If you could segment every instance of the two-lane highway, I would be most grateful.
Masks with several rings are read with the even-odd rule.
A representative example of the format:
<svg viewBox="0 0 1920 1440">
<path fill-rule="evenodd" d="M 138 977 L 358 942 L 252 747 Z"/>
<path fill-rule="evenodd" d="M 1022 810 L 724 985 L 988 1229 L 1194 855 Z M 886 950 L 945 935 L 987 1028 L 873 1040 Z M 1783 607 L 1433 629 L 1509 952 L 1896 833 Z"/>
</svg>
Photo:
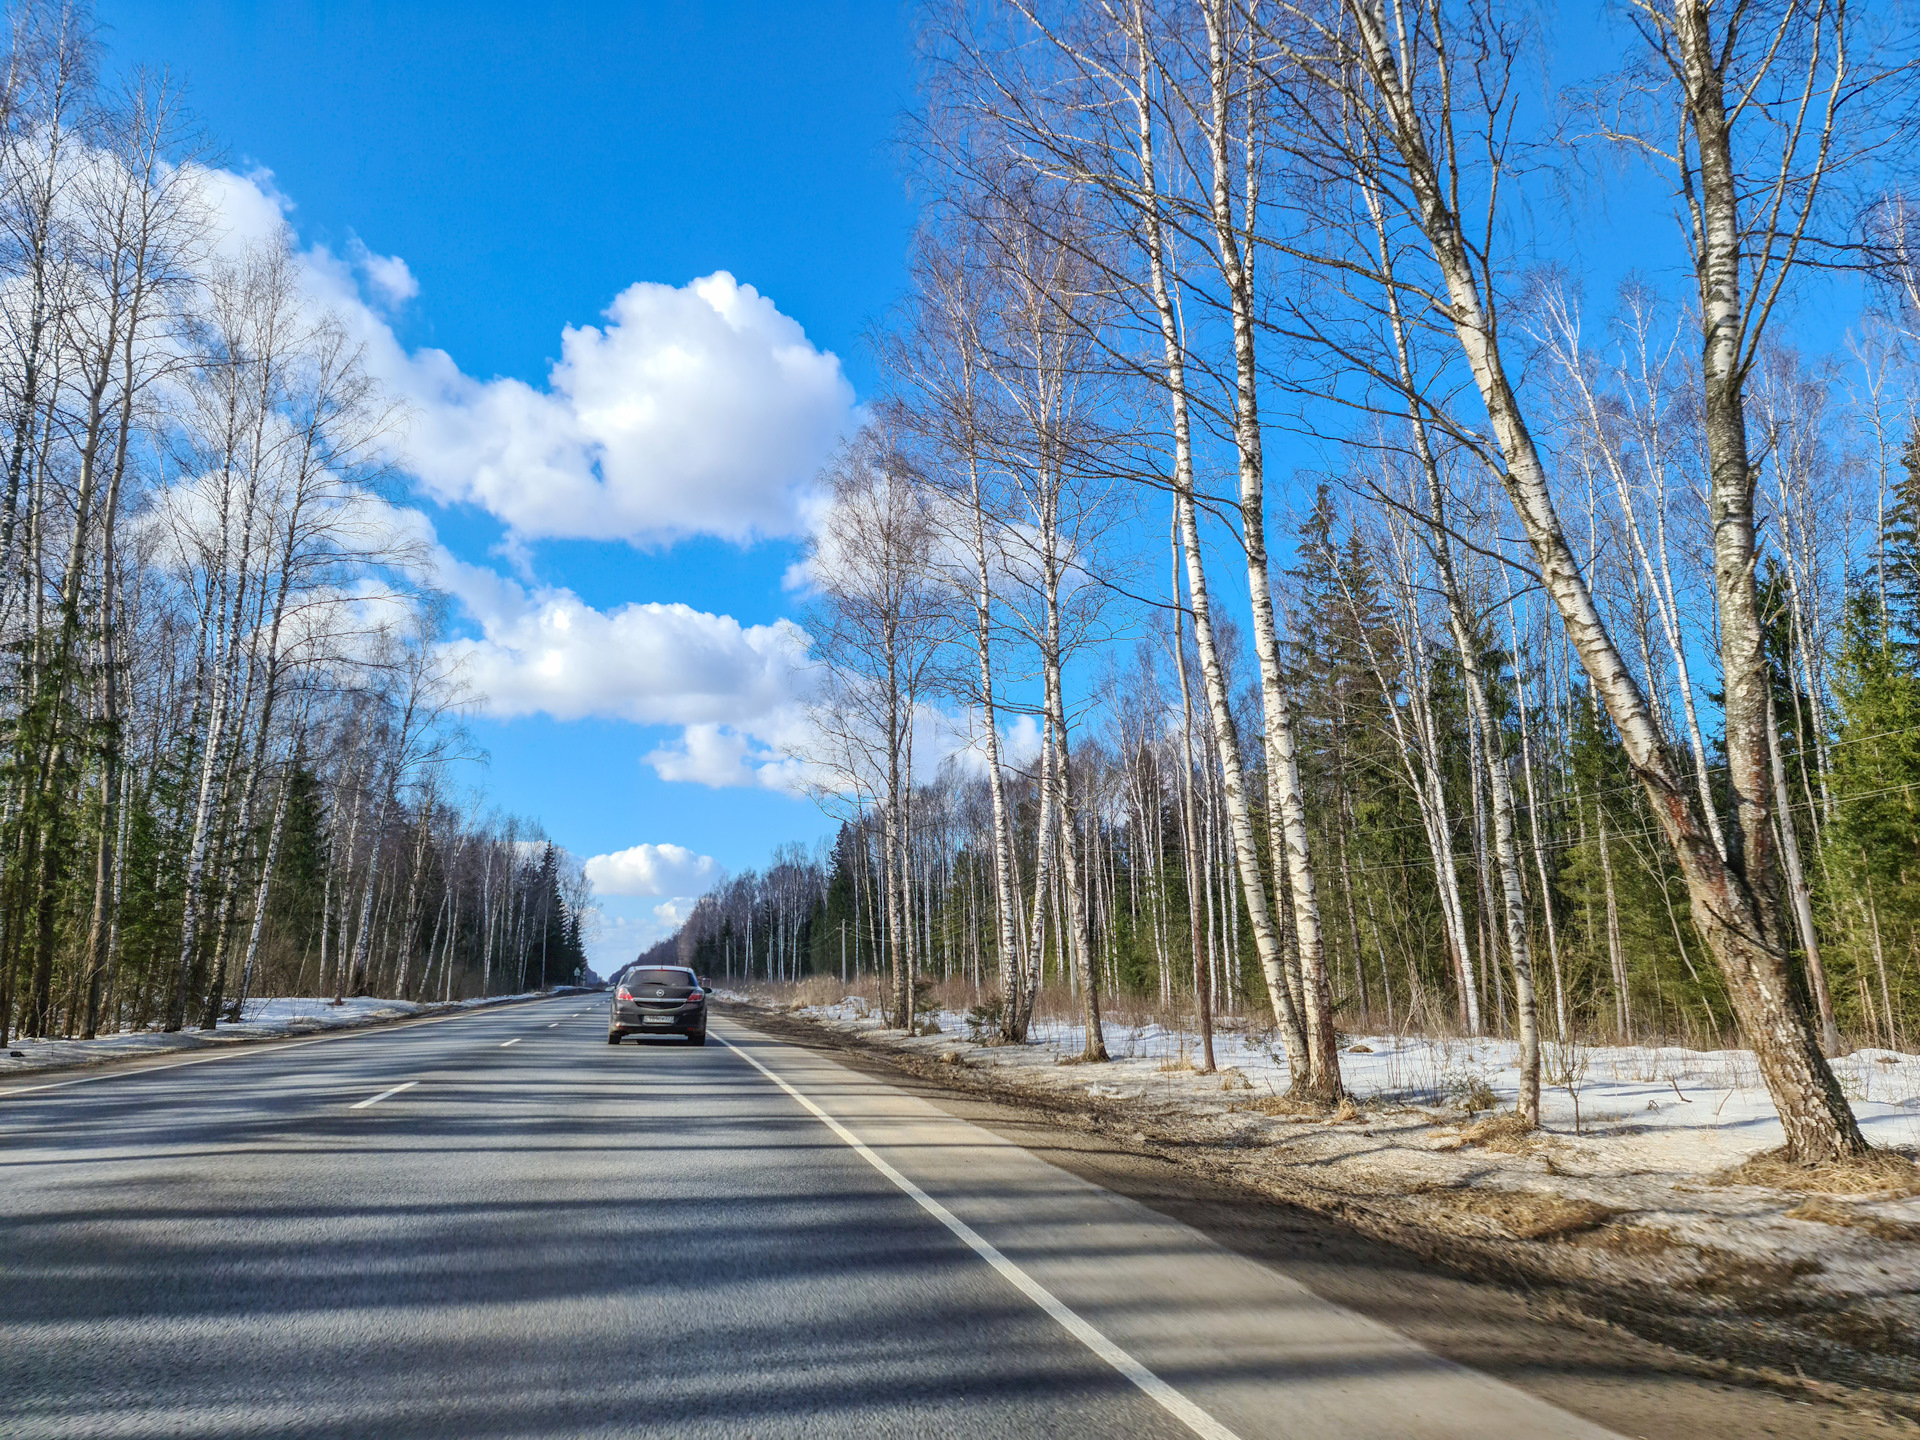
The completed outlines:
<svg viewBox="0 0 1920 1440">
<path fill-rule="evenodd" d="M 1090 1184 L 886 1084 L 718 1019 L 704 1049 L 672 1041 L 607 1047 L 604 1001 L 574 995 L 439 1020 L 15 1087 L 0 1094 L 0 1432 L 23 1436 L 457 1436 L 714 1435 L 1414 1437 L 1594 1437 L 1607 1433 L 1510 1387 L 1451 1365 L 1174 1221 Z"/>
</svg>

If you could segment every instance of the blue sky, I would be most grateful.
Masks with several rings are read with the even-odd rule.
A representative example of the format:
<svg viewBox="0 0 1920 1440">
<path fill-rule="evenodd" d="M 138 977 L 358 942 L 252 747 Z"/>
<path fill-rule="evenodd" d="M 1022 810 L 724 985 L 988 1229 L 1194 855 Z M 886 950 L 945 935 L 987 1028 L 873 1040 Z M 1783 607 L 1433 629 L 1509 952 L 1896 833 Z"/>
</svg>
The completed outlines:
<svg viewBox="0 0 1920 1440">
<path fill-rule="evenodd" d="M 220 3 L 216 0 L 100 0 L 111 68 L 142 62 L 180 77 L 221 163 L 279 197 L 303 247 L 402 259 L 418 293 L 377 310 L 404 352 L 439 349 L 476 384 L 504 376 L 543 390 L 568 325 L 599 325 L 609 303 L 637 281 L 678 288 L 723 270 L 753 288 L 841 364 L 855 394 L 869 389 L 861 333 L 900 291 L 910 214 L 891 138 L 910 91 L 910 17 L 901 3 L 724 4 Z M 597 715 L 562 720 L 538 713 L 473 718 L 472 734 L 491 756 L 481 780 L 501 809 L 539 819 L 553 837 L 584 858 L 644 844 L 681 846 L 733 870 L 760 862 L 773 843 L 825 833 L 830 824 L 809 802 L 766 788 L 665 780 L 643 757 L 678 736 L 678 727 Z M 445 487 L 417 496 L 450 554 L 536 591 L 552 586 L 602 614 L 629 603 L 676 602 L 753 627 L 794 612 L 781 577 L 799 553 L 795 539 L 528 538 L 503 551 L 508 526 L 482 503 L 446 503 Z M 647 936 L 663 896 L 605 896 L 611 951 Z"/>
</svg>

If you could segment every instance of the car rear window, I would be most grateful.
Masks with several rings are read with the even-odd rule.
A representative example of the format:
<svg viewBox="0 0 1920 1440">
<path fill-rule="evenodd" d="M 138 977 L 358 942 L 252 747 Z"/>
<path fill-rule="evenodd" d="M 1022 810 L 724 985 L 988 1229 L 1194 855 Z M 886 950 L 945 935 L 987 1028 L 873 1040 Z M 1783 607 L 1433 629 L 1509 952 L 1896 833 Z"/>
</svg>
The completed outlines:
<svg viewBox="0 0 1920 1440">
<path fill-rule="evenodd" d="M 630 986 L 661 986 L 687 988 L 694 985 L 694 979 L 690 971 L 650 969 L 630 972 L 627 982 Z"/>
</svg>

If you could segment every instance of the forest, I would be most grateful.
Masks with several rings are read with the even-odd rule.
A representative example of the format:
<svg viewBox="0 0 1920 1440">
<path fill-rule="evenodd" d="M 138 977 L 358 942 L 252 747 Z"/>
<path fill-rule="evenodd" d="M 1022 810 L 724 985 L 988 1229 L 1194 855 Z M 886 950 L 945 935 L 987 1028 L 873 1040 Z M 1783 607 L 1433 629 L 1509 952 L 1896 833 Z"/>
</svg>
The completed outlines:
<svg viewBox="0 0 1920 1440">
<path fill-rule="evenodd" d="M 1537 1124 L 1542 1043 L 1571 1036 L 1752 1049 L 1796 1160 L 1835 1160 L 1867 1148 L 1826 1059 L 1864 1045 L 1911 1049 L 1920 973 L 1920 455 L 1915 403 L 1920 261 L 1902 166 L 1911 154 L 1912 36 L 1885 10 L 1802 0 L 1735 6 L 1641 0 L 1600 19 L 1446 0 L 951 0 L 920 12 L 921 94 L 903 139 L 921 216 L 908 291 L 873 340 L 885 390 L 830 468 L 809 561 L 809 738 L 794 750 L 841 829 L 815 852 L 793 844 L 703 898 L 669 952 L 719 977 L 882 974 L 891 1025 L 913 1026 L 920 980 L 964 979 L 1006 1043 L 1022 1040 L 1043 986 L 1068 992 L 1098 1062 L 1103 998 L 1154 996 L 1206 1032 L 1215 1014 L 1250 1014 L 1277 1034 L 1301 1096 L 1337 1100 L 1343 1030 L 1513 1035 L 1523 1056 L 1519 1117 Z"/>
<path fill-rule="evenodd" d="M 0 515 L 0 1036 L 91 1036 L 128 1027 L 215 1028 L 257 994 L 463 998 L 573 980 L 584 974 L 589 890 L 576 863 L 529 822 L 499 815 L 455 785 L 454 763 L 474 756 L 460 721 L 476 700 L 441 644 L 446 621 L 419 529 L 392 500 L 391 454 L 406 417 L 368 372 L 361 342 L 311 294 L 291 232 L 236 237 L 220 218 L 221 171 L 177 84 L 137 65 L 107 79 L 100 35 L 83 7 L 50 1 L 13 7 L 0 80 L 0 391 L 5 469 Z"/>
</svg>

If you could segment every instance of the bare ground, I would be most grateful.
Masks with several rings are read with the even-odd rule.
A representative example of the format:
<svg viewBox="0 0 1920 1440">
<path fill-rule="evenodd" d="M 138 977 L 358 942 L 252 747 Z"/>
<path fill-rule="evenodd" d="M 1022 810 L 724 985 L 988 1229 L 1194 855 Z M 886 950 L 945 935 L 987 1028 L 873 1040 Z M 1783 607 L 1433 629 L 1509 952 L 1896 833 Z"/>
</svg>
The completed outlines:
<svg viewBox="0 0 1920 1440">
<path fill-rule="evenodd" d="M 1712 1440 L 1725 1436 L 1920 1436 L 1920 1226 L 1843 1196 L 1787 1194 L 1757 1184 L 1690 1185 L 1620 1173 L 1601 1143 L 1576 1145 L 1559 1136 L 1523 1136 L 1493 1117 L 1437 1127 L 1430 1112 L 1345 1106 L 1339 1119 L 1228 1089 L 1203 1097 L 1099 1084 L 1093 1071 L 1027 1064 L 951 1037 L 918 1038 L 850 1027 L 761 1005 L 728 1004 L 728 1014 L 771 1035 L 835 1052 L 847 1064 L 882 1075 L 1076 1173 L 1187 1222 L 1240 1253 L 1282 1267 L 1325 1297 L 1393 1325 L 1443 1355 L 1508 1380 L 1630 1435 Z"/>
</svg>

